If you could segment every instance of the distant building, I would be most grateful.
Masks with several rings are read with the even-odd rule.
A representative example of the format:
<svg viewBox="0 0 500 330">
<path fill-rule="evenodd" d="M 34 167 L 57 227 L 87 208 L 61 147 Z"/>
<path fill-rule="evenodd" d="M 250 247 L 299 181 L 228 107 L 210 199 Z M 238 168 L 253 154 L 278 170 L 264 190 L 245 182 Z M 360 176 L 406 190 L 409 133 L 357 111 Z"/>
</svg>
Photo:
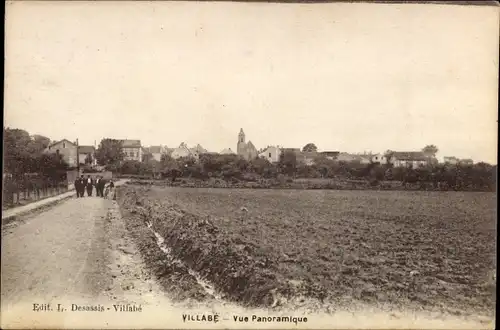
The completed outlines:
<svg viewBox="0 0 500 330">
<path fill-rule="evenodd" d="M 279 148 L 283 151 L 281 152 L 292 152 L 296 153 L 301 152 L 301 149 L 299 148 Z"/>
<path fill-rule="evenodd" d="M 151 146 L 147 148 L 145 150 L 151 154 L 153 159 L 157 161 L 161 161 L 162 154 L 163 155 L 164 155 L 168 154 L 168 149 L 166 146 L 161 145 L 157 146 Z"/>
<path fill-rule="evenodd" d="M 199 144 L 197 144 L 197 146 L 193 148 L 190 148 L 190 150 L 195 157 L 196 158 L 198 159 L 202 154 L 207 154 L 208 152 L 209 151 L 205 149 Z"/>
<path fill-rule="evenodd" d="M 124 154 L 124 160 L 127 160 L 142 161 L 143 149 L 141 145 L 141 141 L 139 140 L 119 140 L 122 144 L 122 150 Z"/>
<path fill-rule="evenodd" d="M 269 146 L 261 152 L 258 156 L 267 160 L 272 163 L 276 163 L 279 162 L 281 153 L 281 149 L 279 147 L 273 146 Z"/>
<path fill-rule="evenodd" d="M 452 165 L 473 165 L 474 163 L 472 159 L 460 159 L 456 157 L 452 156 L 448 157 L 444 157 L 444 163 Z"/>
<path fill-rule="evenodd" d="M 450 164 L 455 165 L 459 163 L 459 159 L 456 157 L 450 156 L 452 157 L 444 157 L 444 163 L 446 163 Z"/>
<path fill-rule="evenodd" d="M 343 152 L 338 155 L 336 160 L 340 162 L 350 163 L 351 162 L 358 162 L 361 164 L 370 164 L 371 162 L 371 156 L 367 155 L 363 155 L 351 154 Z"/>
<path fill-rule="evenodd" d="M 297 163 L 305 165 L 312 165 L 316 162 L 314 161 L 321 155 L 317 152 L 304 152 L 299 149 L 301 148 L 281 148 L 281 153 L 294 153 L 297 161 Z"/>
<path fill-rule="evenodd" d="M 62 140 L 52 143 L 43 151 L 46 153 L 58 154 L 61 155 L 63 160 L 67 163 L 69 167 L 77 167 L 77 144 L 66 139 L 62 139 Z"/>
<path fill-rule="evenodd" d="M 301 151 L 296 153 L 296 158 L 297 162 L 309 166 L 314 164 L 317 157 L 318 157 L 318 153 L 316 152 L 305 152 Z"/>
<path fill-rule="evenodd" d="M 258 157 L 258 151 L 250 140 L 247 144 L 247 142 L 245 142 L 245 134 L 241 128 L 238 136 L 237 151 L 237 155 L 244 158 L 244 159 L 249 160 L 254 159 Z"/>
<path fill-rule="evenodd" d="M 317 153 L 321 156 L 331 160 L 336 160 L 340 152 L 336 151 L 325 151 Z"/>
<path fill-rule="evenodd" d="M 223 149 L 220 153 L 222 155 L 235 155 L 235 154 L 232 150 L 231 148 L 227 148 Z"/>
<path fill-rule="evenodd" d="M 458 162 L 462 165 L 473 165 L 474 163 L 475 162 L 471 159 L 462 159 Z"/>
<path fill-rule="evenodd" d="M 80 145 L 82 146 L 78 146 L 78 153 L 79 163 L 82 164 L 87 164 L 92 166 L 96 166 L 97 162 L 95 156 L 96 149 L 94 146 L 84 145 Z M 90 159 L 90 163 L 86 162 Z"/>
<path fill-rule="evenodd" d="M 378 153 L 371 156 L 371 162 L 374 163 L 384 165 L 388 163 L 388 160 L 386 156 L 382 154 Z"/>
<path fill-rule="evenodd" d="M 429 157 L 425 156 L 424 152 L 393 152 L 390 162 L 396 167 L 410 167 L 408 166 L 417 167 L 429 164 Z"/>
<path fill-rule="evenodd" d="M 180 147 L 175 148 L 170 155 L 171 157 L 175 159 L 184 158 L 189 158 L 198 159 L 199 154 L 192 152 L 192 150 L 183 142 L 178 146 Z"/>
</svg>

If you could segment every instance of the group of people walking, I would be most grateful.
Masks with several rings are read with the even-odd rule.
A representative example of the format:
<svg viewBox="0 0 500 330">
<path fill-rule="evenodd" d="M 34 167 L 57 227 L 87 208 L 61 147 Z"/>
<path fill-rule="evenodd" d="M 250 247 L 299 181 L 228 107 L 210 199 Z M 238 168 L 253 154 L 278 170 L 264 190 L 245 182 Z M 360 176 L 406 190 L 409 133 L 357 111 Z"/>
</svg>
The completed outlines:
<svg viewBox="0 0 500 330">
<path fill-rule="evenodd" d="M 83 174 L 81 177 L 76 179 L 74 183 L 75 189 L 78 197 L 84 197 L 85 189 L 87 192 L 87 196 L 91 197 L 93 192 L 94 186 L 96 190 L 96 197 L 107 197 L 110 192 L 113 197 L 114 189 L 114 184 L 112 180 L 109 180 L 109 182 L 106 186 L 106 181 L 102 176 L 98 176 L 94 179 L 89 175 L 85 179 Z"/>
</svg>

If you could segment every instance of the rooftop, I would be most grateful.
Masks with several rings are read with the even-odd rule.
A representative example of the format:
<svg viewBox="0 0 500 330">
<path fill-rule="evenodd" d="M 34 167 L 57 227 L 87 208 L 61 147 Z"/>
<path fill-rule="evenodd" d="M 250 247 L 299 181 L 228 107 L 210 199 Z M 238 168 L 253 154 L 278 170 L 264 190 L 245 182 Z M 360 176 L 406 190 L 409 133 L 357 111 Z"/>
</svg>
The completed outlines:
<svg viewBox="0 0 500 330">
<path fill-rule="evenodd" d="M 127 140 L 121 140 L 122 144 L 122 147 L 127 148 L 140 148 L 141 146 L 141 141 L 139 140 L 131 140 L 125 139 Z"/>
<path fill-rule="evenodd" d="M 423 152 L 393 152 L 392 156 L 394 157 L 392 158 L 396 158 L 399 160 L 421 161 L 424 161 L 428 159 Z"/>
<path fill-rule="evenodd" d="M 84 145 L 82 145 L 78 147 L 78 152 L 83 154 L 92 153 L 96 150 L 94 146 Z"/>
<path fill-rule="evenodd" d="M 160 146 L 150 146 L 150 147 L 146 149 L 151 153 L 161 153 L 162 151 L 162 147 Z"/>
<path fill-rule="evenodd" d="M 48 147 L 52 147 L 54 145 L 58 144 L 62 142 L 67 142 L 73 145 L 77 145 L 76 144 L 75 142 L 72 142 L 66 139 L 62 139 L 62 140 L 51 142 L 53 143 L 50 143 Z"/>
</svg>

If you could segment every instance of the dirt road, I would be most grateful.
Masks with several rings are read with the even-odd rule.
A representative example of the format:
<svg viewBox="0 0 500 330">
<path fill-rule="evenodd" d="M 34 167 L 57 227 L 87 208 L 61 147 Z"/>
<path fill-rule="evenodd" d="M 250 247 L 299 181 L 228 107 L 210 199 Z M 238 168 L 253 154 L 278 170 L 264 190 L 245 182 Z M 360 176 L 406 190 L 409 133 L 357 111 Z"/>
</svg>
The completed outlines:
<svg viewBox="0 0 500 330">
<path fill-rule="evenodd" d="M 160 304 L 162 294 L 143 267 L 135 247 L 128 239 L 115 201 L 94 197 L 70 199 L 44 212 L 23 218 L 2 228 L 2 274 L 1 285 L 2 307 L 2 326 L 15 324 L 20 325 L 29 325 L 40 317 L 54 326 L 61 325 L 57 318 L 34 311 L 36 303 L 42 309 L 49 304 L 53 312 L 58 303 L 62 303 L 67 310 L 71 310 L 72 304 L 83 305 L 94 305 L 108 303 Z M 69 315 L 65 315 L 66 323 Z"/>
<path fill-rule="evenodd" d="M 2 302 L 14 303 L 28 299 L 38 299 L 48 303 L 52 300 L 69 295 L 97 295 L 107 283 L 109 279 L 101 275 L 105 266 L 105 260 L 102 237 L 103 220 L 107 212 L 106 204 L 111 202 L 96 197 L 92 198 L 72 199 L 50 210 L 30 219 L 25 223 L 13 229 L 3 237 L 2 256 Z"/>
</svg>

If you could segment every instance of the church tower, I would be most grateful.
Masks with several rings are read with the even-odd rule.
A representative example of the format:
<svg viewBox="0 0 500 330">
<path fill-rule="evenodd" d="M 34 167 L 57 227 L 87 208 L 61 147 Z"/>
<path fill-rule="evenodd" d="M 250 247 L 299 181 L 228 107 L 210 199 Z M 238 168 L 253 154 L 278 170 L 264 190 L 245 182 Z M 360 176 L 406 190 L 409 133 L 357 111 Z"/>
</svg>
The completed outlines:
<svg viewBox="0 0 500 330">
<path fill-rule="evenodd" d="M 245 134 L 243 131 L 242 127 L 238 135 L 237 152 L 237 154 L 241 156 L 244 156 L 246 151 Z"/>
</svg>

